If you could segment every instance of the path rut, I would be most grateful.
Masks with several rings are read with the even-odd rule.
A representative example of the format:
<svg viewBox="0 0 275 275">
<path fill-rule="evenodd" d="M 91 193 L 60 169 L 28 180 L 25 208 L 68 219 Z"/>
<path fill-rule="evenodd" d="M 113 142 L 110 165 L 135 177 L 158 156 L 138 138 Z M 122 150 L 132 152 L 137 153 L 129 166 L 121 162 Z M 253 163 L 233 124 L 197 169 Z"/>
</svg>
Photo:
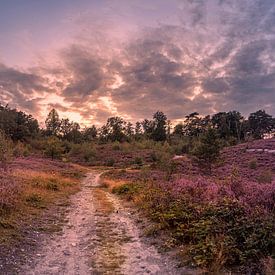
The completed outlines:
<svg viewBox="0 0 275 275">
<path fill-rule="evenodd" d="M 155 247 L 144 241 L 138 228 L 127 211 L 115 196 L 100 188 L 99 183 L 100 174 L 96 171 L 88 174 L 83 183 L 81 191 L 72 197 L 72 202 L 67 215 L 68 222 L 64 225 L 63 230 L 52 238 L 42 242 L 39 251 L 37 251 L 30 263 L 24 266 L 19 274 L 33 274 L 37 275 L 52 274 L 84 274 L 175 274 L 188 274 L 181 269 L 175 268 L 175 262 L 161 254 L 157 251 Z"/>
</svg>

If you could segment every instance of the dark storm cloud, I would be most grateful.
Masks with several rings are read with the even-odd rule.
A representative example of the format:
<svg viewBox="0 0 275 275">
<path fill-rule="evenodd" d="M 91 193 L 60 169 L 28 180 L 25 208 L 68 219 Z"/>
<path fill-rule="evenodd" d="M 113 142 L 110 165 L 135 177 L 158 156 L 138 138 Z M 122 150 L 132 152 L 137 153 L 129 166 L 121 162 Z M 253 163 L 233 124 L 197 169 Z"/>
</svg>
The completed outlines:
<svg viewBox="0 0 275 275">
<path fill-rule="evenodd" d="M 47 81 L 43 78 L 39 76 L 32 73 L 26 72 L 21 71 L 16 69 L 7 67 L 3 64 L 0 64 L 0 102 L 5 104 L 9 103 L 15 107 L 19 107 L 25 110 L 32 112 L 39 112 L 39 107 L 38 103 L 40 102 L 42 94 L 46 92 L 51 92 L 51 89 L 47 85 Z M 41 95 L 37 97 L 37 93 Z"/>
<path fill-rule="evenodd" d="M 91 95 L 100 88 L 104 86 L 105 82 L 105 75 L 103 71 L 104 61 L 100 57 L 95 55 L 82 47 L 78 45 L 74 45 L 69 48 L 62 51 L 61 56 L 65 66 L 65 70 L 67 74 L 69 74 L 68 84 L 62 92 L 62 94 L 67 101 L 74 102 L 81 101 L 85 98 Z"/>
<path fill-rule="evenodd" d="M 188 98 L 192 93 L 197 80 L 193 72 L 185 69 L 191 66 L 185 59 L 190 59 L 179 45 L 171 42 L 174 37 L 169 34 L 170 30 L 175 31 L 175 29 L 170 27 L 165 27 L 147 31 L 138 39 L 134 41 L 126 48 L 124 53 L 127 58 L 127 62 L 119 69 L 119 73 L 123 81 L 123 85 L 116 89 L 112 93 L 112 100 L 115 102 L 118 109 L 136 119 L 146 116 L 151 116 L 154 111 L 161 109 L 177 119 L 181 109 L 181 115 L 183 105 L 190 101 Z M 178 114 L 176 118 L 173 114 Z"/>
</svg>

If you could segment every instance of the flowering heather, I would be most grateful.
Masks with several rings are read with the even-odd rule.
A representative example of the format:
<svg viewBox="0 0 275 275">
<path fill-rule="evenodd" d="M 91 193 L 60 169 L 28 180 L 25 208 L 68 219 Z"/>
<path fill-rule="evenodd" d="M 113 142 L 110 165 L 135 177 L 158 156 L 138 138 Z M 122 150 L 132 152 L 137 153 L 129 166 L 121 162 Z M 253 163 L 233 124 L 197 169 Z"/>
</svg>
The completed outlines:
<svg viewBox="0 0 275 275">
<path fill-rule="evenodd" d="M 239 201 L 250 209 L 257 207 L 261 208 L 267 211 L 271 211 L 274 209 L 275 197 L 275 182 L 268 184 L 262 184 L 246 181 L 218 182 L 211 181 L 200 176 L 197 180 L 190 180 L 182 178 L 171 182 L 166 182 L 159 184 L 162 189 L 169 192 L 174 197 L 187 199 L 195 203 L 205 204 L 222 202 L 225 198 Z"/>
<path fill-rule="evenodd" d="M 271 139 L 265 140 L 260 140 L 225 148 L 222 153 L 222 164 L 217 167 L 215 171 L 215 176 L 221 179 L 231 175 L 233 169 L 235 169 L 241 179 L 246 180 L 253 181 L 257 182 L 259 176 L 267 171 L 275 171 L 275 138 Z M 255 166 L 256 166 L 253 170 L 250 165 L 251 161 L 255 161 Z"/>
<path fill-rule="evenodd" d="M 18 183 L 11 175 L 6 172 L 2 170 L 0 170 L 0 213 L 1 215 L 1 211 L 5 211 L 15 206 L 14 205 L 17 200 L 20 193 L 20 187 Z"/>
<path fill-rule="evenodd" d="M 271 215 L 274 209 L 275 183 L 263 184 L 240 181 L 225 182 L 217 181 L 210 181 L 200 176 L 197 180 L 181 179 L 171 181 L 151 182 L 140 191 L 140 197 L 137 202 L 153 221 L 157 223 L 159 228 L 169 231 L 175 243 L 184 248 L 182 252 L 182 258 L 184 262 L 197 266 L 204 267 L 211 271 L 219 271 L 225 267 L 230 269 L 239 266 L 245 269 L 254 267 L 256 272 L 263 270 L 262 261 L 272 254 L 272 225 L 274 221 Z M 132 187 L 127 190 L 134 190 Z M 250 274 L 245 271 L 243 274 Z"/>
</svg>

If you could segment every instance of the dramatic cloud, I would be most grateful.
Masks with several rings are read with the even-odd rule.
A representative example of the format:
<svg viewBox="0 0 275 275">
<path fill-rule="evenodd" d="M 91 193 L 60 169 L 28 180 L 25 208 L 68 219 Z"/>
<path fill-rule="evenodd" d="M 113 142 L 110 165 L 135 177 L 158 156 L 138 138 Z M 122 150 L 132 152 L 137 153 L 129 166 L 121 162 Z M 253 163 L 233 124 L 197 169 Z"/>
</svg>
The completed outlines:
<svg viewBox="0 0 275 275">
<path fill-rule="evenodd" d="M 76 26 L 70 42 L 53 53 L 51 60 L 39 59 L 35 66 L 21 70 L 0 65 L 0 102 L 9 103 L 40 116 L 44 115 L 50 108 L 55 107 L 65 116 L 80 120 L 83 124 L 102 123 L 111 115 L 120 115 L 132 120 L 136 120 L 151 116 L 157 110 L 162 110 L 172 119 L 180 119 L 189 113 L 195 111 L 204 114 L 220 111 L 239 110 L 245 115 L 258 109 L 264 109 L 271 114 L 275 115 L 275 79 L 275 4 L 273 0 L 190 0 L 172 1 L 169 5 L 164 1 L 155 2 L 135 1 L 131 4 L 127 1 L 119 1 L 113 5 L 107 1 L 106 10 L 98 6 L 98 13 L 88 11 L 73 17 L 71 24 Z"/>
<path fill-rule="evenodd" d="M 20 71 L 13 68 L 9 68 L 2 64 L 0 64 L 0 102 L 9 103 L 13 106 L 18 107 L 27 111 L 34 113 L 39 111 L 39 103 L 45 93 L 51 92 L 50 88 L 49 88 L 45 79 L 37 75 L 27 72 Z"/>
</svg>

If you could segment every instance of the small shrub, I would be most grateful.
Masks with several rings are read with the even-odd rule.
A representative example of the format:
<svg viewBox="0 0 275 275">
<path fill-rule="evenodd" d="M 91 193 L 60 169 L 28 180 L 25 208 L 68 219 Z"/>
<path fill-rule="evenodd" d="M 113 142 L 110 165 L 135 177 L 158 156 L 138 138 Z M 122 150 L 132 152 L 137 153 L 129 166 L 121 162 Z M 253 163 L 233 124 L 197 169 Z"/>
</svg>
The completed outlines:
<svg viewBox="0 0 275 275">
<path fill-rule="evenodd" d="M 9 140 L 1 129 L 0 131 L 0 164 L 5 170 L 7 167 L 7 165 L 12 158 L 12 143 L 10 139 Z"/>
<path fill-rule="evenodd" d="M 220 152 L 220 142 L 218 138 L 218 136 L 215 130 L 216 129 L 209 128 L 205 134 L 201 136 L 200 140 L 199 141 L 194 148 L 192 152 L 192 154 L 196 156 L 201 164 L 202 166 L 206 167 L 209 171 L 211 173 L 212 164 L 219 158 Z"/>
<path fill-rule="evenodd" d="M 45 155 L 49 157 L 51 157 L 52 160 L 61 158 L 62 155 L 64 151 L 63 145 L 61 141 L 56 137 L 50 137 L 46 142 L 46 148 L 44 151 Z"/>
<path fill-rule="evenodd" d="M 189 153 L 190 149 L 190 145 L 187 143 L 180 143 L 178 144 L 173 146 L 174 153 L 177 155 L 185 154 Z"/>
<path fill-rule="evenodd" d="M 145 185 L 141 191 L 137 202 L 153 221 L 160 225 L 160 229 L 168 230 L 177 244 L 185 247 L 184 262 L 207 269 L 213 272 L 219 273 L 224 267 L 229 268 L 233 266 L 250 266 L 251 263 L 255 266 L 258 273 L 261 269 L 261 260 L 271 255 L 272 251 L 272 228 L 273 218 L 270 214 L 274 206 L 274 196 L 275 186 L 238 182 L 237 186 L 239 190 L 234 190 L 234 186 L 225 185 L 218 183 L 211 183 L 202 178 L 196 182 L 183 179 L 171 182 L 153 183 Z M 122 192 L 130 192 L 128 188 Z"/>
<path fill-rule="evenodd" d="M 127 184 L 123 184 L 125 185 L 122 185 L 118 187 L 113 188 L 112 192 L 119 195 L 123 195 L 129 193 L 130 189 L 131 191 L 131 186 Z"/>
<path fill-rule="evenodd" d="M 114 166 L 115 162 L 115 161 L 112 157 L 111 159 L 107 159 L 105 165 L 110 167 Z"/>
<path fill-rule="evenodd" d="M 258 178 L 258 182 L 261 183 L 271 183 L 272 181 L 272 179 L 273 175 L 271 170 L 265 170 L 267 171 L 263 171 Z"/>
<path fill-rule="evenodd" d="M 141 165 L 143 164 L 143 162 L 142 158 L 138 157 L 135 157 L 134 164 Z"/>
<path fill-rule="evenodd" d="M 145 230 L 144 235 L 148 237 L 157 237 L 161 228 L 159 225 L 160 224 L 155 224 L 148 226 Z"/>
<path fill-rule="evenodd" d="M 157 155 L 155 151 L 154 151 L 150 153 L 150 158 L 152 162 L 156 162 L 158 159 Z"/>
<path fill-rule="evenodd" d="M 255 170 L 257 167 L 258 166 L 257 159 L 252 159 L 249 163 L 249 168 Z"/>
<path fill-rule="evenodd" d="M 42 200 L 41 196 L 37 195 L 39 194 L 33 193 L 26 197 L 26 202 L 30 205 L 36 208 L 43 208 L 43 200 Z"/>
<path fill-rule="evenodd" d="M 121 147 L 119 143 L 117 142 L 113 144 L 115 145 L 112 146 L 112 150 L 116 151 L 120 151 L 121 149 Z"/>
<path fill-rule="evenodd" d="M 93 147 L 91 143 L 84 143 L 82 144 L 72 144 L 71 147 L 69 154 L 69 157 L 73 158 L 73 159 L 78 161 L 82 163 L 83 162 L 90 164 L 92 164 L 96 158 L 96 151 L 94 147 Z"/>
<path fill-rule="evenodd" d="M 57 183 L 50 181 L 46 183 L 45 187 L 47 190 L 54 191 L 59 191 L 59 187 Z"/>
<path fill-rule="evenodd" d="M 20 195 L 21 189 L 20 185 L 18 183 L 13 177 L 13 176 L 7 173 L 3 174 L 0 173 L 0 214 L 4 212 L 4 213 L 15 207 Z"/>
<path fill-rule="evenodd" d="M 15 146 L 13 150 L 13 155 L 16 157 L 26 157 L 30 155 L 30 151 L 29 146 L 26 145 L 21 142 L 18 142 Z"/>
<path fill-rule="evenodd" d="M 114 194 L 120 195 L 126 197 L 127 200 L 131 200 L 136 193 L 140 190 L 140 188 L 139 184 L 135 183 L 131 183 L 127 184 L 124 184 L 120 186 L 116 187 L 113 188 L 112 191 Z"/>
</svg>

